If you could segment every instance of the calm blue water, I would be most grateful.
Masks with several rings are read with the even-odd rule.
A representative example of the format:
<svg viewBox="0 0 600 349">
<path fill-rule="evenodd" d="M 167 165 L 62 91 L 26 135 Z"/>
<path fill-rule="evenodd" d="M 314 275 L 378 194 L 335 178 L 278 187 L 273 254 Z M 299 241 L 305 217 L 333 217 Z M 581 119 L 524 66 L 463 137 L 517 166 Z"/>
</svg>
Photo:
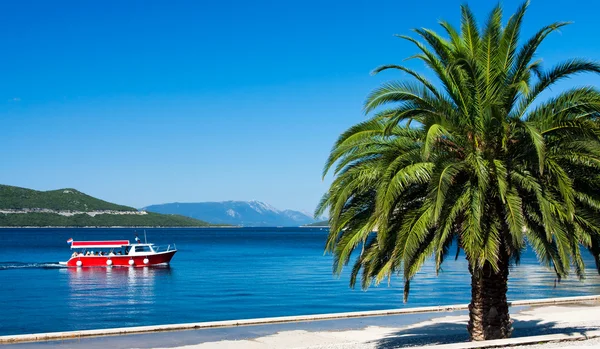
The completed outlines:
<svg viewBox="0 0 600 349">
<path fill-rule="evenodd" d="M 436 277 L 431 265 L 426 265 L 411 285 L 411 295 L 408 304 L 402 304 L 402 282 L 400 278 L 393 279 L 389 287 L 385 284 L 365 291 L 349 289 L 347 272 L 338 279 L 332 276 L 331 257 L 322 255 L 326 231 L 304 228 L 242 228 L 238 229 L 147 229 L 148 240 L 157 244 L 176 243 L 179 250 L 169 268 L 68 269 L 59 267 L 57 261 L 66 261 L 71 253 L 65 240 L 133 239 L 133 229 L 0 229 L 0 335 L 188 322 L 385 309 L 407 307 L 468 303 L 470 295 L 470 280 L 464 259 L 446 261 L 443 273 Z M 520 266 L 511 271 L 509 298 L 511 300 L 600 294 L 600 279 L 591 269 L 585 283 L 574 278 L 562 282 L 555 288 L 554 276 L 538 264 L 534 254 L 526 253 Z M 587 265 L 593 269 L 593 259 L 587 258 Z"/>
</svg>

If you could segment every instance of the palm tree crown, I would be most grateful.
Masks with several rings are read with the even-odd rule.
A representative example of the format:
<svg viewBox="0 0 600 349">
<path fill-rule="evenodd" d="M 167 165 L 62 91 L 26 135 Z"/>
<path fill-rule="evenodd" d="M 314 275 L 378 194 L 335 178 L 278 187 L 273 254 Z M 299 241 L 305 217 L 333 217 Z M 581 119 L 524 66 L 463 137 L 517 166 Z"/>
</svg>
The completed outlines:
<svg viewBox="0 0 600 349">
<path fill-rule="evenodd" d="M 524 3 L 503 26 L 501 6 L 495 7 L 481 29 L 469 8 L 463 5 L 460 30 L 443 21 L 444 37 L 429 29 L 414 29 L 419 39 L 400 36 L 418 46 L 418 53 L 411 58 L 420 59 L 438 80 L 432 83 L 418 73 L 404 66 L 388 65 L 377 68 L 375 73 L 390 69 L 399 70 L 410 76 L 409 81 L 388 82 L 368 95 L 364 110 L 372 116 L 365 122 L 355 125 L 342 134 L 333 147 L 323 175 L 333 170 L 335 178 L 317 209 L 317 215 L 329 210 L 330 228 L 326 249 L 334 254 L 334 271 L 339 273 L 356 249 L 361 250 L 352 270 L 351 283 L 353 287 L 362 271 L 361 284 L 364 289 L 397 273 L 403 275 L 406 301 L 411 280 L 426 260 L 433 254 L 438 271 L 454 242 L 464 252 L 474 278 L 485 270 L 508 277 L 508 265 L 517 262 L 527 242 L 532 246 L 541 262 L 551 267 L 559 278 L 568 274 L 572 264 L 579 278 L 584 276 L 581 248 L 589 249 L 600 272 L 600 176 L 600 128 L 598 122 L 600 107 L 600 91 L 593 87 L 572 88 L 542 102 L 539 97 L 558 81 L 583 72 L 600 73 L 600 64 L 586 60 L 572 59 L 545 70 L 534 54 L 547 35 L 569 23 L 559 22 L 543 27 L 533 37 L 519 44 L 520 29 L 528 4 Z"/>
</svg>

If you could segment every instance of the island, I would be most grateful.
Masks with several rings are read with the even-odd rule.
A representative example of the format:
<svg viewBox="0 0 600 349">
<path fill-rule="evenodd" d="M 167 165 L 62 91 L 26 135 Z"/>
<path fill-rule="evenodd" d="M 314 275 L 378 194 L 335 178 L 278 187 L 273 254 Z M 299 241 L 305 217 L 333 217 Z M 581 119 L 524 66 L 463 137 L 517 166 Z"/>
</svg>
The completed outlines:
<svg viewBox="0 0 600 349">
<path fill-rule="evenodd" d="M 154 213 L 104 201 L 71 188 L 47 191 L 40 191 L 8 185 L 0 185 L 0 227 L 210 227 L 216 226 L 204 221 L 178 215 Z"/>
<path fill-rule="evenodd" d="M 308 224 L 301 226 L 302 227 L 310 227 L 315 228 L 313 227 L 324 228 L 329 228 L 329 221 L 325 220 L 326 221 L 319 221 L 314 223 Z"/>
</svg>

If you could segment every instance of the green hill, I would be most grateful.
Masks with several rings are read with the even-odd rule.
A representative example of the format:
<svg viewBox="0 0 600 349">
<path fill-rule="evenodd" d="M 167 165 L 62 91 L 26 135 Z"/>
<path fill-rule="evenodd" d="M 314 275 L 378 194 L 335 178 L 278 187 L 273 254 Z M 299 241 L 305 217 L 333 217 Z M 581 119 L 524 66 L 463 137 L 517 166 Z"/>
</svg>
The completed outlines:
<svg viewBox="0 0 600 349">
<path fill-rule="evenodd" d="M 19 187 L 4 185 L 0 185 L 0 209 L 45 208 L 55 210 L 81 211 L 86 212 L 98 210 L 131 211 L 137 210 L 131 207 L 110 203 L 90 196 L 71 188 L 48 191 L 38 191 Z"/>
<path fill-rule="evenodd" d="M 74 189 L 64 189 L 48 191 L 40 191 L 5 185 L 0 185 L 0 212 L 0 226 L 68 226 L 72 227 L 95 226 L 101 227 L 122 226 L 187 227 L 203 227 L 212 225 L 204 221 L 178 215 L 170 215 L 138 212 L 135 208 L 108 202 L 92 197 Z"/>
<path fill-rule="evenodd" d="M 304 225 L 304 227 L 329 227 L 329 223 L 326 219 L 326 221 L 321 221 L 309 224 Z"/>
</svg>

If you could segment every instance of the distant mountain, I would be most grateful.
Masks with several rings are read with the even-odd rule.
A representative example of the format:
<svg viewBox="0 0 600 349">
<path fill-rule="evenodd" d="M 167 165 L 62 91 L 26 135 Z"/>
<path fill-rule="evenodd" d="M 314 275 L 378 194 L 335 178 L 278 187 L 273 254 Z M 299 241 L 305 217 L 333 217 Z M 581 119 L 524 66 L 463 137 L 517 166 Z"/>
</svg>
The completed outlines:
<svg viewBox="0 0 600 349">
<path fill-rule="evenodd" d="M 80 227 L 85 226 L 100 226 L 104 227 L 121 226 L 159 226 L 163 227 L 182 226 L 188 227 L 211 226 L 209 223 L 191 218 L 175 215 L 166 215 L 141 211 L 131 207 L 115 204 L 98 199 L 71 188 L 48 191 L 38 191 L 14 186 L 0 185 L 0 226 L 31 226 L 35 227 L 58 226 Z"/>
<path fill-rule="evenodd" d="M 280 210 L 268 204 L 257 201 L 226 201 L 224 202 L 177 203 L 171 203 L 147 206 L 141 209 L 151 212 L 166 214 L 176 214 L 202 220 L 206 220 L 216 224 L 229 224 L 247 226 L 299 226 L 316 222 L 311 216 L 303 212 L 291 210 Z"/>
</svg>

